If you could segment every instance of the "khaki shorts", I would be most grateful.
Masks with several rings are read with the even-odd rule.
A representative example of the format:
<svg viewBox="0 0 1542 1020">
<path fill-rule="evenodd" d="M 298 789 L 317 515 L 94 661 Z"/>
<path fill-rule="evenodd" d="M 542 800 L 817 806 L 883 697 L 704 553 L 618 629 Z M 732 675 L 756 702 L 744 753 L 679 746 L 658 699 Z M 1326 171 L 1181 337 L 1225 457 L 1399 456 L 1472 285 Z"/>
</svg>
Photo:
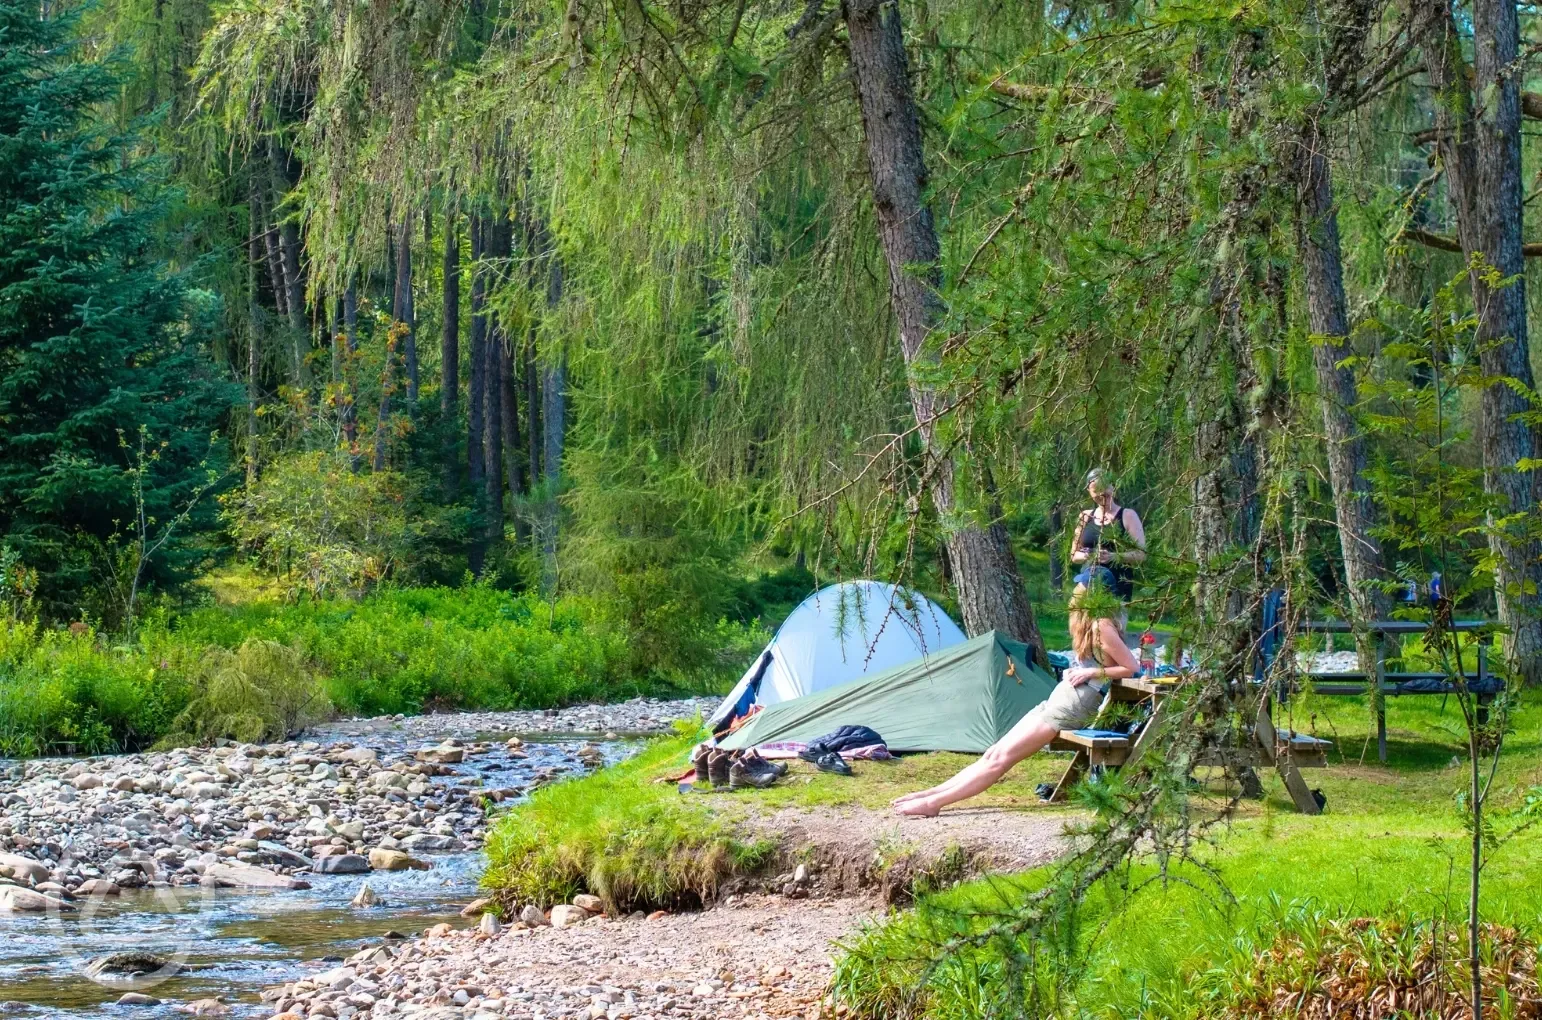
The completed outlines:
<svg viewBox="0 0 1542 1020">
<path fill-rule="evenodd" d="M 1048 698 L 1030 711 L 1029 716 L 1046 725 L 1058 730 L 1071 730 L 1082 728 L 1094 718 L 1103 701 L 1105 694 L 1096 683 L 1088 682 L 1076 687 L 1063 680 L 1057 684 Z"/>
</svg>

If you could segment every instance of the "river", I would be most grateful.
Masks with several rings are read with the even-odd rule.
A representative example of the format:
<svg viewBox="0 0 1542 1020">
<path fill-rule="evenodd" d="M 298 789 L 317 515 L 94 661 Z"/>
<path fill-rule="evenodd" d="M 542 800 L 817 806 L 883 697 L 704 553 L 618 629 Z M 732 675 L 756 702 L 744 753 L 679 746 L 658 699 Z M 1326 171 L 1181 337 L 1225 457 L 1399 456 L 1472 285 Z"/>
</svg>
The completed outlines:
<svg viewBox="0 0 1542 1020">
<path fill-rule="evenodd" d="M 186 1016 L 176 1005 L 217 996 L 233 1006 L 232 1015 L 257 1015 L 257 992 L 398 934 L 408 937 L 442 921 L 465 927 L 474 922 L 459 917 L 459 909 L 476 896 L 482 864 L 479 852 L 424 854 L 432 869 L 349 875 L 305 875 L 312 888 L 292 891 L 211 890 L 198 887 L 126 890 L 120 897 L 81 899 L 79 915 L 0 915 L 0 1010 L 11 1016 L 53 1018 Z M 461 775 L 482 778 L 485 788 L 531 787 L 538 773 L 582 771 L 575 753 L 589 740 L 573 734 L 532 735 L 523 746 L 526 757 L 512 757 L 502 746 L 506 732 L 488 735 L 494 749 L 453 767 Z M 161 1005 L 118 1005 L 127 985 L 98 983 L 83 972 L 91 959 L 128 950 L 147 951 L 173 960 L 177 973 L 140 990 L 163 1001 Z M 388 732 L 347 735 L 348 740 L 388 754 L 423 741 Z M 638 745 L 634 739 L 600 741 L 608 763 L 626 756 Z M 357 910 L 348 904 L 366 880 L 384 905 Z M 445 733 L 454 733 L 453 717 L 446 717 Z"/>
</svg>

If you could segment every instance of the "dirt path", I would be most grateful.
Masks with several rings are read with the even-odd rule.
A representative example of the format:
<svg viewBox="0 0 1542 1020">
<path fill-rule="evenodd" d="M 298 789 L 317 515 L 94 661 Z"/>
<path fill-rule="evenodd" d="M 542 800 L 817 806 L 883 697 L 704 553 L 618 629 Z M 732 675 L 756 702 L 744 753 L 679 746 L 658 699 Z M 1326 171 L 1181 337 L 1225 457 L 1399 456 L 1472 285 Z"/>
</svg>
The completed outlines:
<svg viewBox="0 0 1542 1020">
<path fill-rule="evenodd" d="M 774 834 L 806 865 L 800 882 L 792 872 L 725 895 L 716 907 L 702 912 L 611 920 L 600 915 L 559 929 L 511 927 L 492 934 L 476 929 L 438 930 L 396 948 L 394 956 L 319 974 L 315 986 L 269 996 L 295 1018 L 318 1016 L 318 1005 L 339 1018 L 410 1017 L 414 1020 L 497 1020 L 501 1018 L 621 1020 L 813 1017 L 830 978 L 834 945 L 923 875 L 944 882 L 985 871 L 1015 871 L 1048 861 L 1060 851 L 1066 815 L 986 808 L 948 812 L 936 819 L 913 819 L 865 808 L 784 809 L 759 824 Z M 760 891 L 784 882 L 785 893 Z"/>
</svg>

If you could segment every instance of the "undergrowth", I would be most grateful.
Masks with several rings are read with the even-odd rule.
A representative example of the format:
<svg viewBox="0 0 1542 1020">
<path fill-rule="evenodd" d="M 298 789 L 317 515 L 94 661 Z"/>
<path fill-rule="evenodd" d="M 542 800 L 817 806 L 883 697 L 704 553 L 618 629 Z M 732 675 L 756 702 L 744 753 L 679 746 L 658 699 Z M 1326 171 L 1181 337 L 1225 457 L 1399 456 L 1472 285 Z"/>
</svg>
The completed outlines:
<svg viewBox="0 0 1542 1020">
<path fill-rule="evenodd" d="M 769 860 L 776 847 L 770 840 L 741 838 L 730 824 L 715 816 L 701 795 L 680 795 L 674 782 L 651 781 L 685 766 L 695 735 L 660 739 L 629 761 L 586 777 L 545 787 L 497 819 L 487 842 L 485 884 L 505 906 L 531 903 L 544 907 L 567 901 L 579 891 L 598 895 L 611 912 L 696 905 L 711 901 L 726 878 L 755 871 Z"/>
</svg>

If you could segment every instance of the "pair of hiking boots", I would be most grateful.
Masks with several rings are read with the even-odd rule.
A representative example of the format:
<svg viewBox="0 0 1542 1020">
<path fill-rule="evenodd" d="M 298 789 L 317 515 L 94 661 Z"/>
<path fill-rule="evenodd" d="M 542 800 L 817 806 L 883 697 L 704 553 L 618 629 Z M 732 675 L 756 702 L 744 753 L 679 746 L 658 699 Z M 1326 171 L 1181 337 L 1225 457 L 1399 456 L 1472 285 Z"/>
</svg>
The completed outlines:
<svg viewBox="0 0 1542 1020">
<path fill-rule="evenodd" d="M 749 788 L 762 789 L 770 786 L 787 773 L 788 768 L 785 764 L 768 761 L 753 750 L 737 751 L 725 751 L 701 745 L 692 758 L 697 783 L 733 789 Z"/>
</svg>

